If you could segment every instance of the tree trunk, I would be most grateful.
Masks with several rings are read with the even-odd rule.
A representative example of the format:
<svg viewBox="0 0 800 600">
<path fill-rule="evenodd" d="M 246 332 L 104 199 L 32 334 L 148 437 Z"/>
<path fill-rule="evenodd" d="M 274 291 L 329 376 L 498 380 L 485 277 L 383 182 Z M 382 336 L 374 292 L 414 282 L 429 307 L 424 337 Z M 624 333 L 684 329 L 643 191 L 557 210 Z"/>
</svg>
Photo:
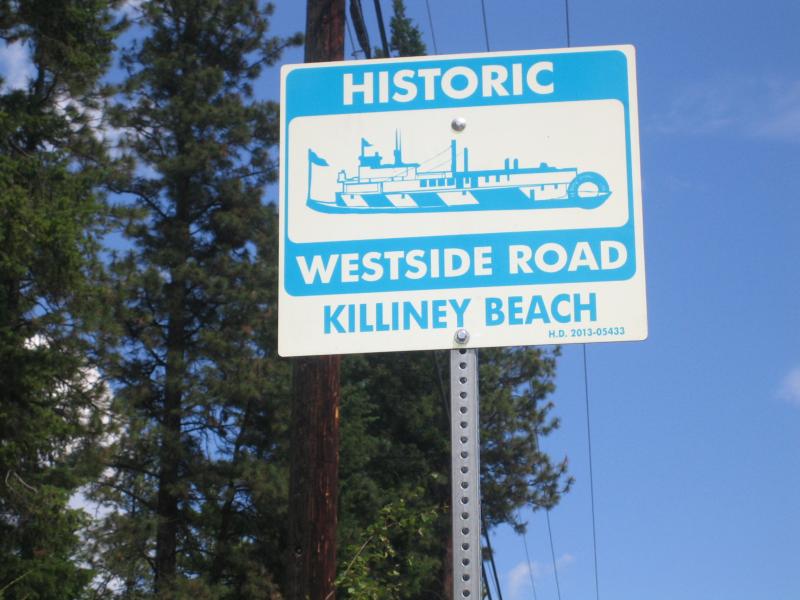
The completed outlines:
<svg viewBox="0 0 800 600">
<path fill-rule="evenodd" d="M 170 319 L 167 344 L 166 378 L 160 440 L 157 510 L 158 516 L 156 539 L 155 572 L 155 589 L 157 597 L 166 592 L 175 578 L 177 567 L 177 538 L 179 515 L 179 498 L 177 489 L 180 477 L 182 410 L 182 388 L 184 365 L 184 326 L 181 307 L 173 307 L 175 311 Z M 174 289 L 170 294 L 175 298 L 174 303 L 181 302 L 181 289 Z"/>
<path fill-rule="evenodd" d="M 182 438 L 182 402 L 186 375 L 187 327 L 187 283 L 178 271 L 190 254 L 191 238 L 189 219 L 188 181 L 184 180 L 176 187 L 176 214 L 171 226 L 176 258 L 170 269 L 170 280 L 166 289 L 168 320 L 167 329 L 165 379 L 161 420 L 158 481 L 156 545 L 155 562 L 155 591 L 157 597 L 168 597 L 177 573 L 177 546 L 180 515 L 180 468 L 183 453 Z M 183 146 L 179 136 L 178 152 L 182 154 Z"/>
</svg>

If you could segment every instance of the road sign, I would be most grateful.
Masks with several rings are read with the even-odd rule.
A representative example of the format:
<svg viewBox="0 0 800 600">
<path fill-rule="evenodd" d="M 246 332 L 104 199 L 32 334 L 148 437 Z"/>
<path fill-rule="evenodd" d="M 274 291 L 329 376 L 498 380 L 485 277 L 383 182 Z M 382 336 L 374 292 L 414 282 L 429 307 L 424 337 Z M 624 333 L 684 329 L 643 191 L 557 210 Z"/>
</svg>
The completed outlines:
<svg viewBox="0 0 800 600">
<path fill-rule="evenodd" d="M 283 356 L 470 347 L 641 340 L 647 335 L 634 48 L 618 46 L 293 65 L 282 67 L 281 125 L 279 351 Z"/>
</svg>

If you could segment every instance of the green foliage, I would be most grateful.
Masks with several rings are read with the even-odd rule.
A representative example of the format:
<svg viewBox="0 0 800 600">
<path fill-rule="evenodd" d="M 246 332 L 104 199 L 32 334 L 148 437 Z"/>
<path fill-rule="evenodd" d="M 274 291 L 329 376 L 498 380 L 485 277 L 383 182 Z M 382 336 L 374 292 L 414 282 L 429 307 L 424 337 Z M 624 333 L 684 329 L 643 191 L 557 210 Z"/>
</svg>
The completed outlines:
<svg viewBox="0 0 800 600">
<path fill-rule="evenodd" d="M 93 110 L 102 100 L 95 81 L 108 65 L 114 37 L 124 24 L 112 22 L 113 3 L 90 0 L 0 2 L 0 29 L 6 42 L 20 42 L 30 53 L 32 74 L 24 89 L 6 89 L 0 97 L 0 586 L 2 598 L 58 599 L 78 597 L 92 576 L 73 559 L 79 547 L 78 531 L 83 525 L 83 512 L 66 508 L 72 494 L 100 471 L 96 450 L 102 440 L 107 401 L 92 369 L 96 361 L 93 335 L 104 318 L 102 295 L 95 285 L 99 277 L 98 238 L 103 232 L 104 198 L 96 191 L 108 174 L 103 148 L 92 125 Z"/>
<path fill-rule="evenodd" d="M 416 540 L 394 541 L 393 548 L 401 556 L 417 555 L 414 566 L 410 567 L 399 597 L 413 599 L 440 593 L 447 541 L 450 534 L 449 352 L 375 354 L 344 357 L 342 369 L 342 435 L 340 477 L 340 548 L 361 544 L 366 531 L 380 521 L 381 509 L 399 498 L 408 498 L 408 505 L 424 514 L 434 510 L 437 517 L 426 524 L 427 533 Z M 557 349 L 524 348 L 484 349 L 480 351 L 481 474 L 482 510 L 490 527 L 504 522 L 520 529 L 525 528 L 514 516 L 524 506 L 535 509 L 553 507 L 572 482 L 566 473 L 566 459 L 556 463 L 539 449 L 538 439 L 558 427 L 558 420 L 549 415 L 553 405 L 545 399 L 553 390 Z M 368 578 L 387 585 L 391 580 L 385 572 L 371 572 Z"/>
<path fill-rule="evenodd" d="M 362 534 L 363 542 L 351 544 L 344 548 L 341 562 L 343 569 L 336 582 L 340 597 L 362 600 L 398 600 L 405 597 L 404 589 L 414 585 L 415 575 L 428 569 L 429 557 L 416 550 L 417 546 L 429 546 L 436 539 L 426 539 L 432 537 L 432 526 L 437 517 L 437 508 L 421 508 L 417 504 L 422 500 L 423 490 L 417 490 L 409 495 L 409 499 L 399 498 L 380 508 L 375 522 L 369 525 Z M 400 544 L 410 551 L 399 553 L 395 546 Z"/>
<path fill-rule="evenodd" d="M 113 450 L 110 473 L 97 485 L 97 496 L 118 509 L 96 533 L 95 567 L 123 582 L 118 594 L 128 597 L 272 598 L 276 592 L 275 574 L 281 572 L 281 548 L 286 489 L 287 368 L 275 356 L 277 218 L 274 206 L 262 205 L 263 188 L 277 177 L 272 150 L 278 139 L 278 104 L 253 99 L 253 82 L 297 37 L 287 40 L 267 36 L 271 5 L 255 0 L 145 0 L 138 9 L 142 35 L 122 54 L 127 76 L 111 114 L 132 169 L 115 184 L 126 199 L 115 210 L 132 250 L 114 255 L 111 266 L 115 291 L 116 353 L 105 367 L 115 382 L 115 406 L 123 431 Z"/>
<path fill-rule="evenodd" d="M 415 598 L 438 589 L 449 526 L 449 427 L 442 396 L 437 383 L 437 371 L 433 353 L 395 353 L 345 356 L 342 365 L 342 393 L 339 548 L 362 545 L 368 529 L 381 521 L 381 511 L 401 499 L 407 502 L 407 510 L 415 510 L 422 514 L 436 514 L 437 518 L 426 523 L 427 533 L 413 540 L 406 538 L 394 540 L 394 547 L 400 556 L 415 556 L 412 564 L 406 565 L 402 598 Z M 387 574 L 378 570 L 367 577 L 378 583 L 391 583 L 381 577 Z M 346 564 L 340 560 L 340 572 Z"/>
</svg>

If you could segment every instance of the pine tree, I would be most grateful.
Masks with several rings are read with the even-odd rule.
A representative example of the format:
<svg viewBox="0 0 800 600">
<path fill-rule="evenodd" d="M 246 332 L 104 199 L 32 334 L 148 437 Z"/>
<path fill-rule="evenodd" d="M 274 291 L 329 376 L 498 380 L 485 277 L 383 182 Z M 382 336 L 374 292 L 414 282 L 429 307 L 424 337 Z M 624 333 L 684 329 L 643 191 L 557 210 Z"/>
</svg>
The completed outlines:
<svg viewBox="0 0 800 600">
<path fill-rule="evenodd" d="M 397 52 L 397 56 L 417 56 L 424 55 L 428 52 L 426 46 L 422 40 L 422 36 L 420 30 L 406 14 L 405 4 L 403 0 L 393 0 L 393 15 L 390 21 L 391 40 L 390 42 L 391 48 Z"/>
<path fill-rule="evenodd" d="M 100 100 L 96 83 L 109 64 L 114 38 L 124 23 L 114 23 L 110 2 L 98 0 L 5 0 L 0 3 L 0 34 L 7 44 L 19 44 L 30 53 L 32 73 L 23 89 L 5 89 L 0 97 L 0 598 L 61 599 L 78 597 L 91 578 L 91 572 L 77 564 L 78 531 L 82 526 L 82 511 L 69 509 L 67 503 L 76 490 L 98 472 L 93 450 L 103 433 L 104 394 L 94 374 L 93 340 L 102 319 L 102 299 L 95 284 L 99 271 L 98 238 L 103 232 L 104 197 L 97 191 L 106 178 L 104 151 L 92 123 Z"/>
<path fill-rule="evenodd" d="M 278 140 L 278 108 L 275 103 L 254 101 L 252 84 L 264 67 L 275 63 L 286 45 L 299 43 L 299 36 L 284 40 L 266 35 L 272 6 L 255 0 L 145 0 L 138 21 L 146 37 L 132 45 L 122 59 L 128 74 L 112 117 L 136 166 L 120 189 L 131 201 L 118 209 L 133 249 L 112 260 L 117 292 L 116 320 L 120 325 L 117 359 L 107 367 L 117 383 L 116 404 L 125 424 L 108 477 L 100 483 L 97 494 L 118 507 L 98 534 L 97 567 L 115 578 L 126 597 L 152 594 L 162 598 L 199 597 L 272 598 L 277 589 L 272 577 L 279 563 L 280 500 L 285 492 L 285 453 L 282 448 L 286 375 L 274 357 L 276 210 L 260 202 L 265 185 L 277 176 L 270 150 Z"/>
</svg>

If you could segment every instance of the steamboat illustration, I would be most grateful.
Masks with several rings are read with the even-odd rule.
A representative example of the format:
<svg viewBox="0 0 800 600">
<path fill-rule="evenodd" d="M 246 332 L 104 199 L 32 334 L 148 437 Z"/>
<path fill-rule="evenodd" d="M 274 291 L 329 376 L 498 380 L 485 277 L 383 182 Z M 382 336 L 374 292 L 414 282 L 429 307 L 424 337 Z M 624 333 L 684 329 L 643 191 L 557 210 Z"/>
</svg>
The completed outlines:
<svg viewBox="0 0 800 600">
<path fill-rule="evenodd" d="M 463 148 L 459 165 L 456 141 L 422 163 L 406 162 L 403 158 L 400 132 L 396 132 L 392 162 L 384 163 L 381 154 L 363 137 L 356 175 L 349 176 L 345 170 L 339 170 L 334 176 L 332 168 L 325 159 L 309 149 L 307 206 L 317 211 L 331 213 L 365 214 L 576 208 L 593 209 L 602 205 L 611 194 L 607 181 L 601 174 L 591 171 L 579 171 L 576 167 L 558 168 L 543 162 L 533 167 L 520 166 L 519 159 L 505 158 L 502 168 L 469 170 L 469 149 Z"/>
</svg>

